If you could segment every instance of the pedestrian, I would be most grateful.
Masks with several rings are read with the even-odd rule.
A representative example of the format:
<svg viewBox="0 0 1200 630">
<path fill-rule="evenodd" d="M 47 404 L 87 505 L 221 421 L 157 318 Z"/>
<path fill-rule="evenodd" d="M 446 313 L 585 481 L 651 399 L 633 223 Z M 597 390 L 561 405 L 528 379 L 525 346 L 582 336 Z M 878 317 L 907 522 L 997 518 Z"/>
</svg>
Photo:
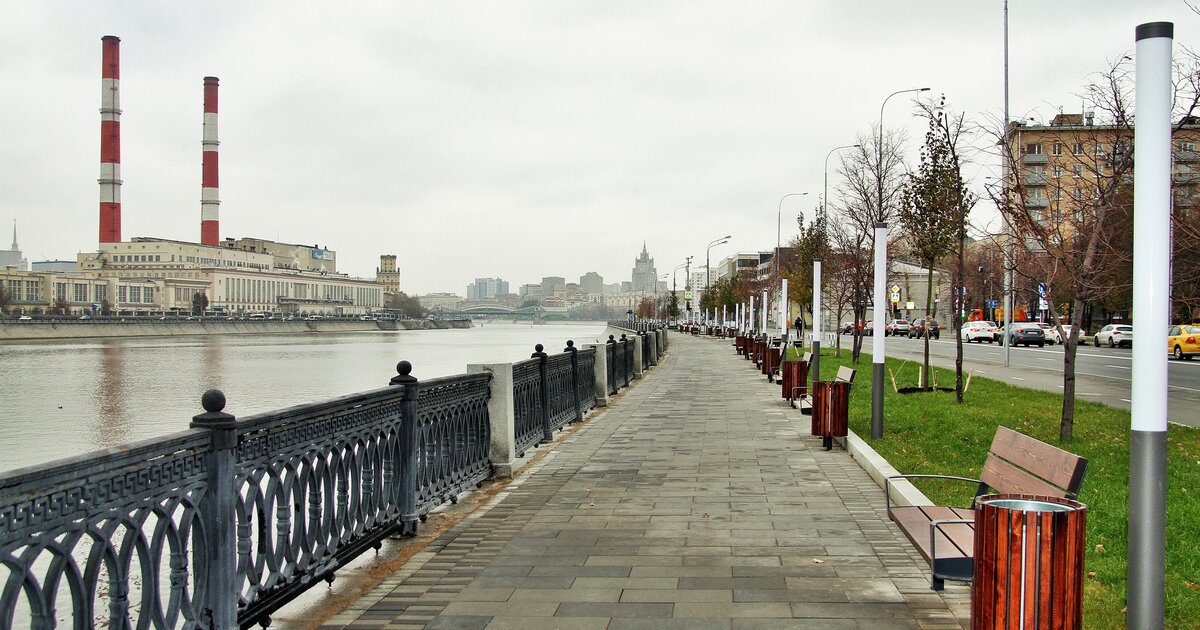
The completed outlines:
<svg viewBox="0 0 1200 630">
<path fill-rule="evenodd" d="M 804 345 L 803 332 L 804 334 L 804 322 L 801 316 L 797 316 L 794 323 L 794 327 L 797 332 L 797 338 L 800 342 L 800 346 L 803 347 Z"/>
</svg>

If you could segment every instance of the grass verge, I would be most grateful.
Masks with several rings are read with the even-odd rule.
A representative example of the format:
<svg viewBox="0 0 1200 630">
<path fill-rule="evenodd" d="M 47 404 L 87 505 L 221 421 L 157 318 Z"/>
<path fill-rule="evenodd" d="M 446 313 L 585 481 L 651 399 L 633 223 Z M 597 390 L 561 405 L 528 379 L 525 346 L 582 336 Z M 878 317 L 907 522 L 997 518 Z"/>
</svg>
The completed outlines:
<svg viewBox="0 0 1200 630">
<path fill-rule="evenodd" d="M 882 439 L 870 440 L 872 378 L 870 356 L 863 353 L 858 364 L 852 364 L 848 348 L 835 358 L 833 349 L 821 350 L 821 377 L 831 380 L 840 366 L 845 365 L 858 370 L 850 401 L 849 425 L 900 472 L 960 475 L 977 479 L 997 425 L 1003 425 L 1088 458 L 1089 466 L 1079 499 L 1088 506 L 1085 566 L 1084 615 L 1086 628 L 1124 628 L 1127 567 L 1130 412 L 1077 399 L 1073 441 L 1062 443 L 1059 439 L 1062 394 L 1031 390 L 980 377 L 973 378 L 960 406 L 953 392 L 894 393 L 890 377 L 884 387 L 885 430 Z M 1200 628 L 1200 506 L 1191 494 L 1200 492 L 1200 429 L 1171 425 L 1169 429 L 1166 532 L 1166 628 Z M 918 487 L 936 503 L 966 506 L 973 492 L 973 486 L 918 483 Z M 916 386 L 919 362 L 888 358 L 884 367 L 896 373 L 898 387 Z M 954 371 L 934 367 L 938 387 L 954 387 Z"/>
</svg>

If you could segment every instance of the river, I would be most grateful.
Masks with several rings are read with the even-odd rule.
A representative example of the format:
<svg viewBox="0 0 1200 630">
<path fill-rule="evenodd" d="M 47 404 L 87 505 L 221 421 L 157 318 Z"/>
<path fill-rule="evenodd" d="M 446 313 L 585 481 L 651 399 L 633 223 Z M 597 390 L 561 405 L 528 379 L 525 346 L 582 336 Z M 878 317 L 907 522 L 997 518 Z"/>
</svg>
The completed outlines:
<svg viewBox="0 0 1200 630">
<path fill-rule="evenodd" d="M 0 404 L 3 431 L 0 435 L 0 472 L 187 429 L 192 416 L 202 412 L 200 397 L 207 388 L 220 388 L 227 396 L 226 412 L 240 417 L 387 385 L 400 359 L 413 363 L 413 375 L 421 379 L 464 373 L 468 363 L 511 362 L 527 358 L 541 342 L 549 354 L 560 352 L 569 338 L 578 346 L 603 340 L 604 322 L 551 323 L 543 325 L 487 322 L 469 329 L 251 335 L 187 336 L 0 343 L 0 383 L 5 384 Z"/>
</svg>

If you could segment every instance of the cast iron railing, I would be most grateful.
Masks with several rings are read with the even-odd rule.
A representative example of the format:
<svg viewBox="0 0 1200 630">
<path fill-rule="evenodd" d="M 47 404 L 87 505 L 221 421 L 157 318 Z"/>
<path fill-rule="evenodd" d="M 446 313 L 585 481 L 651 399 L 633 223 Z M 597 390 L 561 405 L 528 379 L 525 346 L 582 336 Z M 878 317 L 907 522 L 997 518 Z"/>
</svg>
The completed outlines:
<svg viewBox="0 0 1200 630">
<path fill-rule="evenodd" d="M 225 398 L 217 389 L 204 393 L 204 413 L 195 417 L 189 430 L 0 475 L 0 628 L 184 628 L 268 624 L 272 613 L 314 584 L 333 579 L 335 571 L 388 536 L 412 533 L 430 511 L 490 477 L 492 373 L 486 371 L 418 382 L 406 361 L 387 387 L 239 419 L 224 412 Z M 514 422 L 521 453 L 595 406 L 595 350 L 577 351 L 570 342 L 565 353 L 547 357 L 539 348 L 534 358 L 513 365 Z M 605 347 L 610 353 L 626 342 Z"/>
</svg>

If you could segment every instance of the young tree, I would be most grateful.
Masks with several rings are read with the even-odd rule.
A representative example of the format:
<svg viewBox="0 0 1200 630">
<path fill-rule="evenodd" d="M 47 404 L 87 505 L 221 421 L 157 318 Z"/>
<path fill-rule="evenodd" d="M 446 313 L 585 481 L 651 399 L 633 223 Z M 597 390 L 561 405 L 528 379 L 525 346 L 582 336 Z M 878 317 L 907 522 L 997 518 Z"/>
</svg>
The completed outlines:
<svg viewBox="0 0 1200 630">
<path fill-rule="evenodd" d="M 57 297 L 53 302 L 51 308 L 54 315 L 67 315 L 70 311 L 70 305 L 68 301 L 61 297 Z"/>
<path fill-rule="evenodd" d="M 899 213 L 901 224 L 908 231 L 910 250 L 927 269 L 927 283 L 925 329 L 929 332 L 934 315 L 933 282 L 933 268 L 947 255 L 957 251 L 957 268 L 963 268 L 966 216 L 975 201 L 974 195 L 968 191 L 962 177 L 958 145 L 964 126 L 964 115 L 955 116 L 945 111 L 943 98 L 937 103 L 923 103 L 921 107 L 929 122 L 917 172 L 911 174 L 902 192 Z M 960 326 L 960 308 L 953 308 L 952 327 L 957 344 L 956 363 L 956 394 L 958 402 L 962 403 L 962 344 L 957 331 Z M 924 336 L 923 385 L 929 388 L 931 381 L 929 349 L 930 336 L 927 332 Z M 961 274 L 952 278 L 952 287 L 964 287 Z"/>
<path fill-rule="evenodd" d="M 192 315 L 201 316 L 207 310 L 209 303 L 207 296 L 203 291 L 198 291 L 193 295 L 192 302 Z"/>
<path fill-rule="evenodd" d="M 3 286 L 0 286 L 0 313 L 7 314 L 8 310 L 14 299 L 14 297 L 10 291 Z"/>
<path fill-rule="evenodd" d="M 411 319 L 420 319 L 428 316 L 428 310 L 420 304 L 419 300 L 401 291 L 396 293 L 388 300 L 386 308 L 398 311 L 403 317 Z"/>
</svg>

